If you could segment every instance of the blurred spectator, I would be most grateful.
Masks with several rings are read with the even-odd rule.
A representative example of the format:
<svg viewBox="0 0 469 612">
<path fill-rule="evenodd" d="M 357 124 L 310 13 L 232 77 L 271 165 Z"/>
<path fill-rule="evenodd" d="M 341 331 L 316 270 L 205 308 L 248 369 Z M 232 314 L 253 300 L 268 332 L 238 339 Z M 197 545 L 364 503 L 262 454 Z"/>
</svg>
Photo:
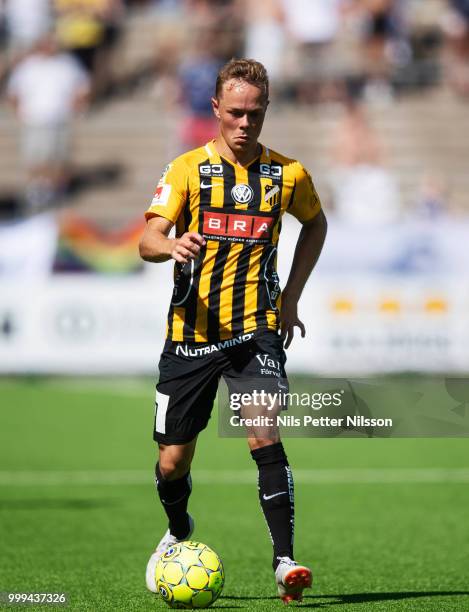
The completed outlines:
<svg viewBox="0 0 469 612">
<path fill-rule="evenodd" d="M 342 0 L 288 0 L 282 0 L 285 19 L 286 30 L 292 42 L 296 56 L 290 59 L 289 72 L 299 84 L 299 97 L 305 101 L 313 101 L 322 96 L 322 85 L 330 81 L 333 70 L 331 63 L 330 47 L 338 32 L 340 23 L 340 8 Z"/>
<path fill-rule="evenodd" d="M 6 55 L 7 37 L 4 1 L 0 0 L 0 91 L 2 87 L 2 82 L 5 76 L 7 69 Z"/>
<path fill-rule="evenodd" d="M 334 39 L 337 33 L 339 25 L 339 11 L 341 0 L 316 0 L 313 4 L 308 0 L 283 0 L 283 8 L 286 18 L 286 25 L 289 32 L 298 43 L 308 45 L 322 44 L 330 42 Z"/>
<path fill-rule="evenodd" d="M 392 79 L 394 71 L 399 65 L 407 63 L 411 58 L 411 48 L 407 38 L 407 34 L 405 26 L 405 4 L 400 0 L 358 0 L 357 4 L 358 10 L 362 12 L 362 36 L 363 52 L 365 60 L 365 69 L 367 84 L 365 94 L 370 99 L 389 100 L 392 96 Z"/>
<path fill-rule="evenodd" d="M 261 62 L 267 68 L 271 87 L 281 80 L 284 67 L 284 57 L 286 42 L 283 6 L 281 0 L 266 0 L 262 2 L 255 0 L 246 0 L 245 19 L 246 39 L 245 56 Z"/>
<path fill-rule="evenodd" d="M 219 54 L 227 61 L 232 57 L 237 56 L 242 56 L 244 47 L 244 28 L 243 24 L 244 8 L 244 0 L 184 0 L 186 18 L 190 28 L 199 30 L 204 29 L 210 30 L 218 32 L 219 40 L 217 41 Z"/>
<path fill-rule="evenodd" d="M 124 4 L 129 8 L 143 8 L 168 4 L 174 4 L 180 2 L 180 0 L 124 0 Z"/>
<path fill-rule="evenodd" d="M 423 219 L 432 220 L 440 219 L 448 215 L 449 208 L 448 197 L 448 185 L 445 177 L 438 173 L 434 173 L 427 172 L 421 179 L 417 197 L 415 212 L 418 217 Z"/>
<path fill-rule="evenodd" d="M 217 39 L 216 32 L 201 32 L 196 52 L 188 55 L 187 59 L 182 62 L 179 71 L 179 97 L 184 114 L 181 124 L 180 135 L 181 149 L 185 150 L 198 147 L 215 137 L 217 129 L 217 125 L 211 105 L 211 99 L 214 94 L 214 85 L 219 70 L 224 62 L 217 53 Z"/>
<path fill-rule="evenodd" d="M 234 16 L 234 12 L 238 8 L 238 4 L 237 0 L 184 0 L 185 8 L 193 23 L 199 25 L 213 26 L 219 23 L 220 21 L 228 19 Z"/>
<path fill-rule="evenodd" d="M 114 56 L 121 40 L 126 10 L 123 0 L 107 0 L 103 5 L 102 13 L 101 14 L 104 26 L 104 30 L 103 39 L 99 49 L 95 67 L 95 73 L 94 77 L 95 85 L 95 92 L 98 96 L 109 92 L 111 86 L 114 79 L 113 68 Z"/>
<path fill-rule="evenodd" d="M 9 60 L 10 64 L 26 53 L 36 42 L 50 30 L 52 23 L 52 15 L 51 11 L 50 0 L 4 0 L 4 23 Z"/>
<path fill-rule="evenodd" d="M 168 112 L 180 111 L 180 116 L 177 145 L 168 150 L 168 156 L 177 156 L 181 151 L 198 147 L 215 137 L 217 128 L 217 123 L 212 110 L 211 99 L 214 94 L 214 87 L 218 72 L 225 60 L 224 55 L 220 47 L 220 35 L 215 25 L 208 28 L 198 29 L 192 32 L 192 40 L 187 47 L 185 55 L 181 58 L 181 50 L 166 48 L 166 53 L 158 60 L 158 79 L 153 92 L 155 96 L 163 103 Z"/>
<path fill-rule="evenodd" d="M 74 114 L 85 108 L 89 93 L 89 81 L 86 74 L 73 57 L 59 51 L 56 41 L 51 34 L 40 41 L 32 54 L 17 65 L 11 75 L 8 85 L 8 96 L 14 107 L 21 126 L 21 155 L 28 172 L 26 199 L 31 208 L 41 208 L 52 203 L 67 188 L 69 174 L 70 140 L 71 120 Z"/>
<path fill-rule="evenodd" d="M 98 94 L 102 93 L 104 84 L 104 90 L 107 86 L 108 75 L 104 58 L 109 57 L 109 50 L 118 38 L 119 26 L 124 13 L 124 8 L 122 0 L 54 0 L 54 5 L 56 13 L 56 24 L 58 40 L 62 46 L 76 57 L 88 72 L 92 80 L 92 90 Z M 101 58 L 104 63 L 100 63 Z"/>
<path fill-rule="evenodd" d="M 178 141 L 175 147 L 173 142 L 167 156 L 175 156 L 182 151 L 198 147 L 215 137 L 217 125 L 211 106 L 211 99 L 214 94 L 214 87 L 219 69 L 226 61 L 240 52 L 242 46 L 240 35 L 243 31 L 240 18 L 244 0 L 184 0 L 183 5 L 184 11 L 181 25 L 184 29 L 182 39 L 177 35 L 181 32 L 175 26 L 170 40 L 161 39 L 155 63 L 157 78 L 153 93 L 170 113 L 179 112 Z"/>
<path fill-rule="evenodd" d="M 346 106 L 344 117 L 338 123 L 332 151 L 332 161 L 333 167 L 331 178 L 335 211 L 339 219 L 347 223 L 365 226 L 379 226 L 399 220 L 401 209 L 398 186 L 395 178 L 385 166 L 383 156 L 383 148 L 376 132 L 369 121 L 363 106 L 359 102 L 351 101 Z"/>
<path fill-rule="evenodd" d="M 442 21 L 442 25 L 447 41 L 447 66 L 448 79 L 450 84 L 456 93 L 465 97 L 469 96 L 469 0 L 448 0 L 448 10 L 444 15 Z"/>
</svg>

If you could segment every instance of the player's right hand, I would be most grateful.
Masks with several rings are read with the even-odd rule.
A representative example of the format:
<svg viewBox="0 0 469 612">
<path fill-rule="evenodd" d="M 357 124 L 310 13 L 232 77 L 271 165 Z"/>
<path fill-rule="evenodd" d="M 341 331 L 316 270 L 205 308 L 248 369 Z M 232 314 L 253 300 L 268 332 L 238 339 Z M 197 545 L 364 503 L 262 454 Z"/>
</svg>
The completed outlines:
<svg viewBox="0 0 469 612">
<path fill-rule="evenodd" d="M 197 232 L 186 232 L 180 237 L 175 239 L 173 248 L 171 252 L 171 257 L 179 263 L 188 263 L 191 259 L 195 259 L 198 255 L 202 246 L 205 246 L 206 242 L 204 238 Z"/>
</svg>

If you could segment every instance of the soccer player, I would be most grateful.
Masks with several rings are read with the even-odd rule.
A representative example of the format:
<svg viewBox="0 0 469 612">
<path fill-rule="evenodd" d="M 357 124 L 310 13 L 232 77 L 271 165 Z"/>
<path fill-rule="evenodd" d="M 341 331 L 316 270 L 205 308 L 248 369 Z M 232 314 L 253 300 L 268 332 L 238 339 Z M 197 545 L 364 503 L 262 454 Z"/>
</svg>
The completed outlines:
<svg viewBox="0 0 469 612">
<path fill-rule="evenodd" d="M 154 262 L 175 261 L 175 285 L 168 316 L 167 337 L 160 361 L 153 437 L 160 447 L 156 469 L 157 492 L 168 518 L 169 528 L 149 560 L 146 575 L 147 588 L 156 593 L 155 570 L 158 559 L 167 547 L 192 535 L 195 523 L 187 511 L 191 487 L 190 469 L 198 435 L 207 425 L 221 375 L 232 389 L 254 379 L 263 381 L 265 388 L 283 388 L 280 381 L 286 378 L 284 349 L 290 345 L 297 326 L 305 336 L 305 328 L 298 316 L 298 301 L 307 280 L 319 257 L 326 233 L 326 221 L 310 176 L 300 163 L 273 151 L 258 142 L 268 104 L 268 76 L 263 65 L 253 60 L 239 59 L 228 62 L 219 72 L 212 104 L 219 128 L 216 139 L 177 158 L 165 168 L 146 216 L 147 224 L 139 246 L 143 260 Z M 267 433 L 261 429 L 248 431 L 248 442 L 252 457 L 258 468 L 259 499 L 273 543 L 273 566 L 279 594 L 283 601 L 301 600 L 303 589 L 312 585 L 311 569 L 295 563 L 293 551 L 294 503 L 292 472 L 276 427 Z M 276 250 L 284 211 L 294 215 L 302 224 L 288 281 L 281 295 L 276 270 Z M 175 224 L 177 237 L 171 239 L 168 234 Z M 273 367 L 261 368 L 267 356 Z"/>
</svg>

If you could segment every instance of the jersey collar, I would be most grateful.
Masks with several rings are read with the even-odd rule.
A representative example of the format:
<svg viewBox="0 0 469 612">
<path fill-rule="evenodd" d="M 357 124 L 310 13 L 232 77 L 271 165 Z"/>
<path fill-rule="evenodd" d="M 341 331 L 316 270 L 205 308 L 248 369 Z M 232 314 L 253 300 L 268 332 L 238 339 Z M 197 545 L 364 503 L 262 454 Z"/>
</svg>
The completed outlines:
<svg viewBox="0 0 469 612">
<path fill-rule="evenodd" d="M 221 160 L 225 161 L 234 167 L 238 165 L 234 163 L 230 160 L 219 154 L 215 147 L 215 141 L 214 139 L 206 143 L 205 148 L 206 152 L 208 153 L 209 157 L 215 157 Z M 270 150 L 261 143 L 257 143 L 262 147 L 260 153 L 253 158 L 250 162 L 240 167 L 247 168 L 251 165 L 257 160 L 263 157 L 270 158 Z"/>
</svg>

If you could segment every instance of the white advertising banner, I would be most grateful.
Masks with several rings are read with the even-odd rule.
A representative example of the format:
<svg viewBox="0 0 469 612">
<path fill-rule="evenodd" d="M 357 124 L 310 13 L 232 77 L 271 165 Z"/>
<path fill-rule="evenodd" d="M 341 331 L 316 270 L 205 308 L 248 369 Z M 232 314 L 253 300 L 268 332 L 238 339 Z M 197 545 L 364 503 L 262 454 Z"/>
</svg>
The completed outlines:
<svg viewBox="0 0 469 612">
<path fill-rule="evenodd" d="M 373 275 L 327 278 L 317 274 L 307 285 L 300 304 L 300 315 L 308 334 L 302 340 L 297 332 L 288 353 L 288 371 L 340 375 L 401 371 L 469 372 L 469 285 L 439 278 L 420 280 Z M 119 280 L 88 276 L 59 276 L 34 284 L 4 283 L 0 296 L 0 372 L 5 373 L 57 373 L 118 374 L 155 373 L 164 340 L 167 308 L 171 297 L 171 266 L 158 266 L 157 272 Z"/>
<path fill-rule="evenodd" d="M 163 343 L 165 331 L 165 315 L 171 294 L 170 284 L 154 285 L 142 276 L 130 279 L 114 280 L 100 277 L 71 275 L 53 277 L 48 281 L 24 286 L 4 285 L 0 298 L 0 367 L 3 372 L 112 373 L 132 373 L 156 371 L 158 353 Z"/>
</svg>

